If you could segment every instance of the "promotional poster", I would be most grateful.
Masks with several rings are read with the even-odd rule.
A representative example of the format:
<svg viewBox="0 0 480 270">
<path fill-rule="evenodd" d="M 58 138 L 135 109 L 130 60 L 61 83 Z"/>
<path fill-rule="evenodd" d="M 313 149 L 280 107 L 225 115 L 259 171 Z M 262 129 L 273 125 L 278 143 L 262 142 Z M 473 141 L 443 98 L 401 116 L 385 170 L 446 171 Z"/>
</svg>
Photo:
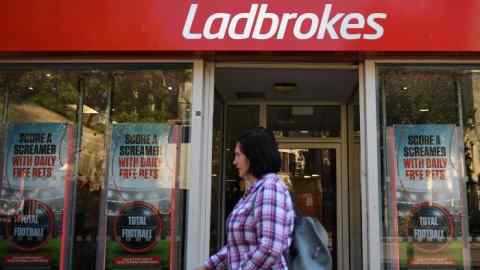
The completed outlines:
<svg viewBox="0 0 480 270">
<path fill-rule="evenodd" d="M 0 258 L 3 269 L 58 269 L 61 249 L 61 238 L 64 224 L 63 219 L 64 213 L 65 183 L 71 180 L 72 174 L 73 130 L 71 126 L 65 123 L 10 123 L 7 128 L 7 133 L 5 142 L 3 162 L 4 173 L 0 193 L 1 236 L 4 241 L 0 241 Z"/>
<path fill-rule="evenodd" d="M 178 175 L 177 160 L 179 148 L 179 130 L 176 126 L 165 124 L 113 124 L 112 129 L 112 137 L 110 153 L 107 198 L 107 221 L 108 225 L 107 256 L 107 269 L 171 269 L 169 259 L 175 249 L 170 237 L 175 234 L 175 196 L 178 189 Z"/>
<path fill-rule="evenodd" d="M 468 233 L 464 230 L 465 220 L 463 215 L 465 200 L 463 135 L 462 130 L 454 125 L 397 125 L 387 129 L 387 141 L 390 178 L 390 186 L 391 234 L 393 238 L 392 253 L 395 269 L 456 269 L 468 265 L 469 261 L 468 248 Z"/>
</svg>

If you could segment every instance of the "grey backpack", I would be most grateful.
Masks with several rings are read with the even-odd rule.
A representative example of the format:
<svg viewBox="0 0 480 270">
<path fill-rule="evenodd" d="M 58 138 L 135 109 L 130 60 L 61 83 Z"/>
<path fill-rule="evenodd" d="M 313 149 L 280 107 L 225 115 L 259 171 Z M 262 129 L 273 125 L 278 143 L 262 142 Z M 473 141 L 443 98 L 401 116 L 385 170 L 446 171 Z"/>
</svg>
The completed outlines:
<svg viewBox="0 0 480 270">
<path fill-rule="evenodd" d="M 315 218 L 307 216 L 296 216 L 292 241 L 290 248 L 287 255 L 288 269 L 291 270 L 332 270 L 332 260 L 328 246 L 328 236 L 326 231 L 324 228 Z"/>
</svg>

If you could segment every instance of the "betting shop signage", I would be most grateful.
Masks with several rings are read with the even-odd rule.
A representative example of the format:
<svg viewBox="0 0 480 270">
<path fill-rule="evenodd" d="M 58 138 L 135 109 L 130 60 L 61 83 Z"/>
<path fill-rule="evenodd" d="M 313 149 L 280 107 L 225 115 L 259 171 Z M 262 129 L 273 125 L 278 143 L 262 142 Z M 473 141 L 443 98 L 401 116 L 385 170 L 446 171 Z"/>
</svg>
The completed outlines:
<svg viewBox="0 0 480 270">
<path fill-rule="evenodd" d="M 109 160 L 107 198 L 107 215 L 109 220 L 107 248 L 107 264 L 108 269 L 145 268 L 167 269 L 169 265 L 169 252 L 174 246 L 170 236 L 175 234 L 172 230 L 175 226 L 175 206 L 174 199 L 176 190 L 177 160 L 179 130 L 177 126 L 165 124 L 133 124 L 123 123 L 113 125 Z M 168 226 L 169 232 L 163 228 Z"/>
<path fill-rule="evenodd" d="M 196 21 L 197 10 L 199 9 L 199 4 L 195 3 L 190 5 L 187 17 L 184 25 L 182 34 L 185 39 L 223 39 L 228 38 L 236 40 L 242 40 L 251 39 L 255 40 L 284 39 L 287 34 L 287 30 L 292 31 L 292 35 L 298 40 L 317 39 L 321 40 L 327 37 L 334 39 L 357 40 L 357 39 L 374 40 L 381 38 L 384 32 L 384 30 L 381 22 L 387 18 L 387 13 L 372 13 L 365 16 L 363 14 L 354 12 L 348 13 L 332 13 L 332 4 L 326 4 L 320 17 L 314 13 L 287 13 L 277 14 L 268 9 L 268 4 L 264 3 L 260 4 L 251 4 L 248 12 L 234 14 L 221 12 L 210 14 L 202 24 L 202 31 L 196 32 L 192 31 L 192 26 Z M 338 22 L 340 26 L 338 32 L 335 26 Z M 245 21 L 244 27 L 237 27 Z M 362 31 L 352 32 L 353 29 Z M 217 23 L 219 27 L 215 27 Z"/>
<path fill-rule="evenodd" d="M 423 52 L 480 52 L 480 17 L 475 11 L 479 10 L 478 0 L 464 0 L 456 2 L 453 9 L 451 0 L 425 0 L 419 1 L 391 0 L 387 1 L 369 0 L 343 1 L 308 0 L 300 1 L 278 0 L 251 1 L 241 0 L 220 1 L 216 0 L 138 1 L 83 0 L 69 1 L 59 6 L 56 1 L 42 1 L 41 5 L 32 8 L 29 1 L 0 1 L 0 36 L 10 36 L 15 32 L 15 38 L 0 44 L 0 52 L 8 53 L 29 52 L 118 52 L 172 52 L 176 51 L 199 52 L 230 51 L 295 51 L 400 52 L 404 51 Z M 29 18 L 32 23 L 25 27 L 25 18 Z M 73 34 L 64 39 L 66 30 Z"/>
<path fill-rule="evenodd" d="M 160 213 L 158 209 L 151 205 L 142 201 L 135 201 L 124 204 L 121 208 L 116 219 L 114 221 L 114 236 L 117 243 L 126 251 L 132 253 L 145 253 L 151 251 L 157 243 L 157 239 L 158 235 L 161 231 L 162 222 L 160 217 Z"/>
<path fill-rule="evenodd" d="M 387 129 L 388 164 L 390 177 L 389 206 L 391 217 L 391 235 L 393 239 L 391 255 L 394 260 L 395 269 L 415 269 L 429 267 L 462 267 L 468 264 L 470 259 L 468 255 L 468 234 L 464 227 L 466 222 L 463 212 L 465 201 L 463 131 L 454 125 L 396 125 Z"/>
<path fill-rule="evenodd" d="M 65 123 L 10 123 L 7 128 L 7 134 L 4 153 L 4 176 L 1 185 L 0 201 L 2 238 L 8 241 L 1 241 L 0 257 L 4 269 L 41 269 L 59 269 L 60 259 L 60 253 L 63 246 L 61 234 L 65 225 L 62 218 L 69 211 L 64 208 L 65 183 L 71 182 L 72 172 L 71 160 L 72 156 L 73 134 L 72 126 Z"/>
</svg>

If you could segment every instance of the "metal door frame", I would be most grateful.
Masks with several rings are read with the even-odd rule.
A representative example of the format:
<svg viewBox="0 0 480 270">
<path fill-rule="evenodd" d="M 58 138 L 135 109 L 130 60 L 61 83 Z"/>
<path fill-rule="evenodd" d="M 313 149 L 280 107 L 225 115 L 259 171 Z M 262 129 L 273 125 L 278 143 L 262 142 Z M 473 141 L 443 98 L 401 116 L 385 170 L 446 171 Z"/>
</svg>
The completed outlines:
<svg viewBox="0 0 480 270">
<path fill-rule="evenodd" d="M 342 152 L 343 148 L 341 143 L 303 142 L 289 142 L 287 141 L 279 143 L 279 148 L 289 149 L 293 148 L 316 149 L 335 149 L 336 153 L 336 213 L 337 254 L 337 270 L 346 269 L 350 269 L 349 260 L 344 259 L 349 257 L 349 222 L 344 222 L 346 217 L 348 221 L 348 194 L 343 192 L 344 187 L 348 184 L 348 179 L 343 178 L 343 174 L 346 169 L 346 162 L 341 163 L 345 157 Z"/>
</svg>

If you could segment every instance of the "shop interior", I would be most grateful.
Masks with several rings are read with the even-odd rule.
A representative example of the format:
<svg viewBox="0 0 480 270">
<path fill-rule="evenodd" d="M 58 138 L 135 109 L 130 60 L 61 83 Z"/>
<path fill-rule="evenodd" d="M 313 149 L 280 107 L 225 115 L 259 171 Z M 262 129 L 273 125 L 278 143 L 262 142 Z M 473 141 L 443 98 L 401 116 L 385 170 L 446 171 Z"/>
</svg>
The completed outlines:
<svg viewBox="0 0 480 270">
<path fill-rule="evenodd" d="M 232 163 L 235 141 L 244 129 L 261 126 L 271 129 L 277 138 L 282 159 L 281 177 L 292 192 L 296 207 L 302 214 L 316 217 L 326 229 L 329 235 L 329 244 L 337 269 L 349 269 L 353 266 L 362 264 L 362 237 L 360 173 L 360 144 L 359 137 L 360 125 L 358 100 L 359 86 L 358 68 L 354 65 L 325 66 L 253 65 L 220 65 L 215 68 L 215 90 L 212 161 L 211 253 L 219 248 L 225 240 L 225 221 L 228 215 L 247 187 L 239 177 Z"/>
</svg>

